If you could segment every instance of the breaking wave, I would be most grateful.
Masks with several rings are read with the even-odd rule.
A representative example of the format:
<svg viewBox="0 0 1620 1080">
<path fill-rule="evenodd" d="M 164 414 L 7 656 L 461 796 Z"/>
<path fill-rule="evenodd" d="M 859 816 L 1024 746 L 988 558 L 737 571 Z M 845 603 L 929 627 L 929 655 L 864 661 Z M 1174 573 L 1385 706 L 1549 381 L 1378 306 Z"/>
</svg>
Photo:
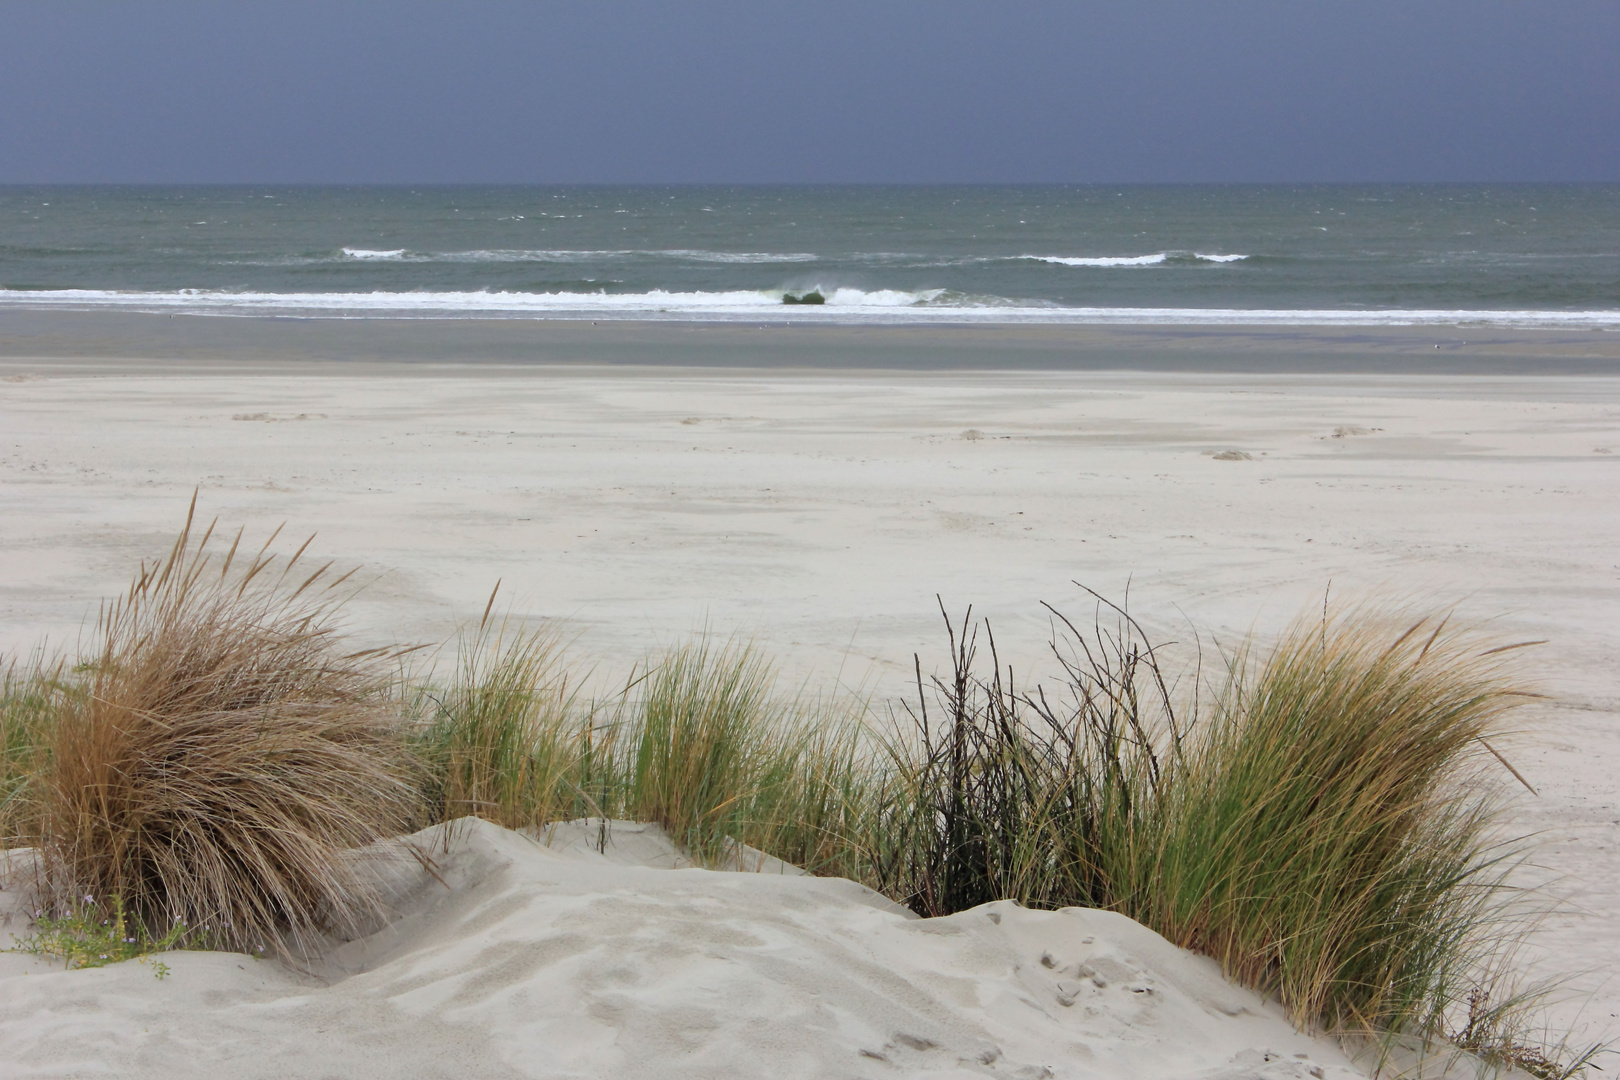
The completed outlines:
<svg viewBox="0 0 1620 1080">
<path fill-rule="evenodd" d="M 811 253 L 733 252 L 696 249 L 603 250 L 535 249 L 486 249 L 438 252 L 403 249 L 380 250 L 344 246 L 341 250 L 341 259 L 419 263 L 571 263 L 626 259 L 665 259 L 673 261 L 726 264 L 791 264 L 817 261 L 818 256 Z"/>
<path fill-rule="evenodd" d="M 201 314 L 321 314 L 380 317 L 456 314 L 470 315 L 597 316 L 647 316 L 772 311 L 782 308 L 787 290 L 613 293 L 604 291 L 554 292 L 483 291 L 448 292 L 404 291 L 280 293 L 190 289 L 160 292 L 136 292 L 66 289 L 62 290 L 0 290 L 0 306 L 47 308 L 114 308 L 189 312 Z M 837 309 L 901 309 L 930 304 L 945 295 L 945 290 L 869 290 L 815 287 L 825 300 L 818 307 Z"/>
<path fill-rule="evenodd" d="M 1083 325 L 1089 324 L 1335 326 L 1483 326 L 1620 330 L 1620 310 L 1306 309 L 1071 307 L 930 289 L 909 291 L 818 287 L 823 304 L 783 304 L 785 290 L 611 293 L 604 291 L 520 292 L 516 291 L 275 293 L 214 290 L 151 291 L 0 289 L 0 307 L 54 310 L 114 310 L 201 315 L 364 319 L 387 318 L 510 318 L 781 323 L 814 321 L 859 324 L 945 323 Z"/>
<path fill-rule="evenodd" d="M 1201 262 L 1216 263 L 1227 263 L 1241 261 L 1250 257 L 1245 254 L 1210 254 L 1180 251 L 1167 251 L 1139 256 L 1057 256 L 1025 255 L 1014 257 L 1020 260 L 1035 261 L 1066 266 L 1105 268 L 1154 266 L 1170 263 L 1193 264 Z"/>
</svg>

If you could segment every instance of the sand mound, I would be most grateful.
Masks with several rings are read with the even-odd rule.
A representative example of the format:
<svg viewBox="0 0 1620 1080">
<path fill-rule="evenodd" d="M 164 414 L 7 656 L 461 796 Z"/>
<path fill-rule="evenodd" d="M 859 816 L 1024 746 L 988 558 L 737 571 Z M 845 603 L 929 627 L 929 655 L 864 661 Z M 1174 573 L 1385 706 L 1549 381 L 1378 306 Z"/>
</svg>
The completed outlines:
<svg viewBox="0 0 1620 1080">
<path fill-rule="evenodd" d="M 658 828 L 611 822 L 605 834 L 592 822 L 561 826 L 542 842 L 471 819 L 409 838 L 432 862 L 426 868 L 395 845 L 378 862 L 392 916 L 373 933 L 338 946 L 317 970 L 301 973 L 234 953 L 168 953 L 172 973 L 160 983 L 141 962 L 65 973 L 34 956 L 0 953 L 0 1075 L 163 1077 L 560 1077 L 671 1078 L 848 1077 L 1327 1078 L 1360 1076 L 1334 1044 L 1300 1035 L 1260 999 L 1225 982 L 1212 962 L 1186 953 L 1128 918 L 1096 910 L 1032 911 L 1005 902 L 926 922 L 850 881 L 808 877 L 774 861 L 737 853 L 757 874 L 692 869 Z M 19 873 L 0 896 L 12 909 L 11 932 L 26 929 Z"/>
</svg>

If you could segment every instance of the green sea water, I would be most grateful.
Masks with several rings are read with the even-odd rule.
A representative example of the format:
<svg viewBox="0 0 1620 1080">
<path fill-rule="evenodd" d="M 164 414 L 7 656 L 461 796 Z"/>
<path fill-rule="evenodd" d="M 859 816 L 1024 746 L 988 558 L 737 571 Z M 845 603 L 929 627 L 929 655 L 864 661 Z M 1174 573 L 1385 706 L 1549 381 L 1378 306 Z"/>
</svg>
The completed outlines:
<svg viewBox="0 0 1620 1080">
<path fill-rule="evenodd" d="M 1344 324 L 1485 323 L 1620 327 L 1620 185 L 1465 186 L 1237 186 L 907 187 L 285 187 L 0 187 L 0 308 L 97 309 L 297 316 L 647 319 L 882 323 L 1257 322 Z"/>
</svg>

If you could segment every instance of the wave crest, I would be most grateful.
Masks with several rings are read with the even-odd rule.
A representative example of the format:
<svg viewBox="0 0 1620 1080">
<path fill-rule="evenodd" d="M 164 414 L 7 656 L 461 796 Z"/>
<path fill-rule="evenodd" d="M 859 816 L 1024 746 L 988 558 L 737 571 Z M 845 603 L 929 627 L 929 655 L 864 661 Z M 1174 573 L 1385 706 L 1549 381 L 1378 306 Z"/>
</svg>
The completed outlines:
<svg viewBox="0 0 1620 1080">
<path fill-rule="evenodd" d="M 339 250 L 341 259 L 422 263 L 575 263 L 591 261 L 648 258 L 703 263 L 768 265 L 814 262 L 820 257 L 812 253 L 735 252 L 694 249 L 630 249 L 616 250 L 528 249 L 479 249 L 460 251 L 416 251 L 408 249 L 379 250 L 345 246 Z"/>
<path fill-rule="evenodd" d="M 712 292 L 453 292 L 273 293 L 191 289 L 161 292 L 127 292 L 73 289 L 51 290 L 0 288 L 0 307 L 45 310 L 113 310 L 237 316 L 273 315 L 319 318 L 534 318 L 672 321 L 800 322 L 809 320 L 880 324 L 945 323 L 1080 325 L 1454 326 L 1551 327 L 1620 331 L 1620 310 L 1260 309 L 1212 308 L 1071 307 L 929 289 L 912 291 L 817 287 L 826 300 L 822 306 L 783 305 L 783 290 Z"/>
<path fill-rule="evenodd" d="M 1180 263 L 1184 264 L 1204 262 L 1221 264 L 1240 261 L 1250 258 L 1245 254 L 1209 254 L 1185 251 L 1167 251 L 1139 256 L 1058 256 L 1024 255 L 1013 258 L 1074 267 L 1108 268 L 1153 266 L 1169 263 Z"/>
</svg>

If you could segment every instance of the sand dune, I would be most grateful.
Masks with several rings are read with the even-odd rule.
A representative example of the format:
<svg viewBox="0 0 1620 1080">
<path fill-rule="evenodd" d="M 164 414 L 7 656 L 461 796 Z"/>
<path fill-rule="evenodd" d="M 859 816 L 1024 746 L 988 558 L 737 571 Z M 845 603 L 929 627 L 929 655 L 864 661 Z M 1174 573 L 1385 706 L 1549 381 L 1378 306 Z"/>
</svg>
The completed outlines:
<svg viewBox="0 0 1620 1080">
<path fill-rule="evenodd" d="M 786 1077 L 1247 1078 L 1317 1080 L 1362 1076 L 1334 1043 L 1301 1035 L 1255 995 L 1225 983 L 1213 962 L 1182 951 L 1124 916 L 1092 910 L 1033 911 L 1002 902 L 926 922 L 849 880 L 809 878 L 774 863 L 750 874 L 688 868 L 657 826 L 610 823 L 604 854 L 592 823 L 565 824 L 545 843 L 469 819 L 410 839 L 434 860 L 433 874 L 397 850 L 378 867 L 389 888 L 388 917 L 374 933 L 344 944 L 301 975 L 276 962 L 223 953 L 169 953 L 170 975 L 160 983 L 142 962 L 64 973 L 33 956 L 0 955 L 0 1074 L 9 1077 L 606 1077 L 729 1078 Z M 2 896 L 15 911 L 23 876 L 13 873 Z"/>
</svg>

